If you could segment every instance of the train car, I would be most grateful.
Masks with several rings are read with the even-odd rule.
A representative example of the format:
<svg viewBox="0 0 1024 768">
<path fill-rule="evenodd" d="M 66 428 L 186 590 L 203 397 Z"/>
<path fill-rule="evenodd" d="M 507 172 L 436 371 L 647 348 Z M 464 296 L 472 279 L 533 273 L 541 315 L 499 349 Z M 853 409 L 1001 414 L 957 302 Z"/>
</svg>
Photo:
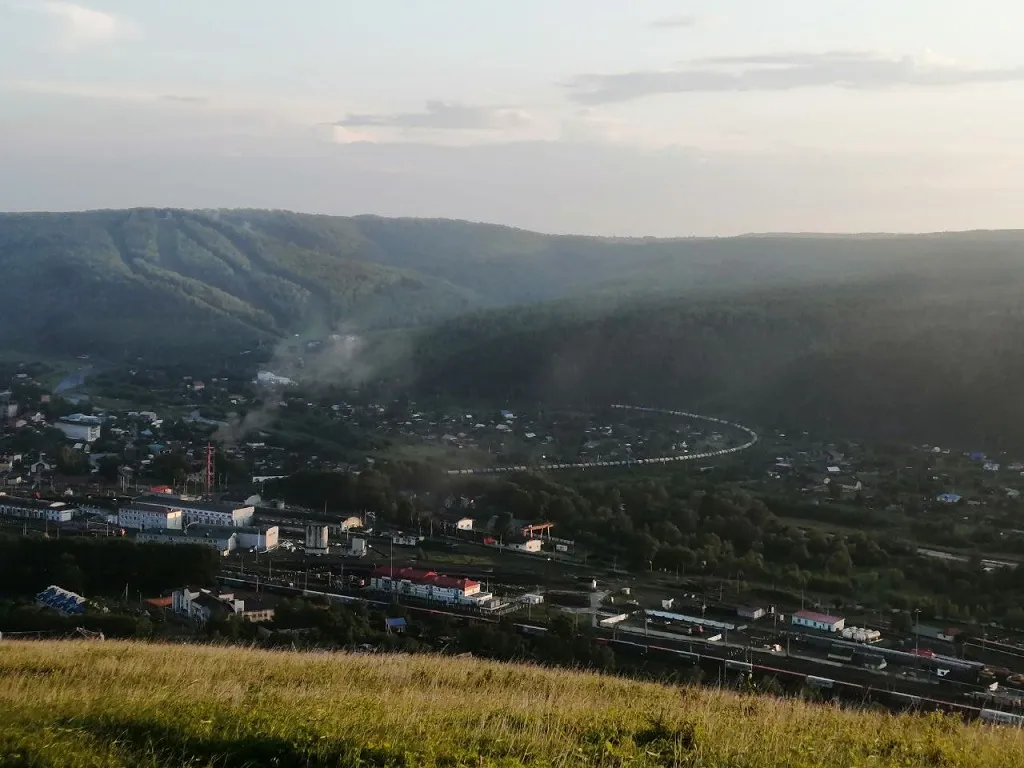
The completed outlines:
<svg viewBox="0 0 1024 768">
<path fill-rule="evenodd" d="M 829 647 L 827 655 L 828 659 L 845 663 L 853 663 L 855 654 L 854 649 L 842 645 L 834 644 Z"/>
<path fill-rule="evenodd" d="M 984 722 L 1002 725 L 1009 725 L 1019 728 L 1024 726 L 1024 715 L 1020 715 L 991 709 L 984 708 L 980 711 L 979 718 Z"/>
<path fill-rule="evenodd" d="M 860 666 L 867 669 L 882 670 L 887 667 L 887 661 L 883 655 L 875 653 L 854 653 L 854 661 Z"/>
<path fill-rule="evenodd" d="M 807 675 L 805 679 L 808 686 L 823 689 L 832 689 L 835 685 L 835 681 L 831 679 L 811 675 Z"/>
</svg>

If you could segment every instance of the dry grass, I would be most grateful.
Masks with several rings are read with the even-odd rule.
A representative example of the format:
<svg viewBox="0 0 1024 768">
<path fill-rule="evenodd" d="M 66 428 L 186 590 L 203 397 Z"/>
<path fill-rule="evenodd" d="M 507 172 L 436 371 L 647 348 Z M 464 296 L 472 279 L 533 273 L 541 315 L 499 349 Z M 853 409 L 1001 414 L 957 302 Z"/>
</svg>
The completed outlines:
<svg viewBox="0 0 1024 768">
<path fill-rule="evenodd" d="M 0 643 L 0 766 L 255 766 L 742 766 L 772 768 L 779 766 L 987 766 L 1005 768 L 1024 764 L 1024 735 L 1018 730 L 964 724 L 952 718 L 897 716 L 695 689 L 680 689 L 574 672 L 424 656 L 368 656 L 291 653 L 209 647 L 108 643 Z"/>
</svg>

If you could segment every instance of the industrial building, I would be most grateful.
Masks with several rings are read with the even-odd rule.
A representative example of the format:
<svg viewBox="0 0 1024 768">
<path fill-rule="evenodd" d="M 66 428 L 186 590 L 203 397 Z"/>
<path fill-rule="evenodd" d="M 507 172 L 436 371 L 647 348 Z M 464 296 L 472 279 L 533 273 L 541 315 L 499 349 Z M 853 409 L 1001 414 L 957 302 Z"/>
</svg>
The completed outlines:
<svg viewBox="0 0 1024 768">
<path fill-rule="evenodd" d="M 811 611 L 802 610 L 796 612 L 791 615 L 791 621 L 792 625 L 823 631 L 834 632 L 839 632 L 843 630 L 845 626 L 845 618 Z"/>
<path fill-rule="evenodd" d="M 139 506 L 132 506 L 118 508 L 117 523 L 121 528 L 140 530 L 165 529 L 181 530 L 184 526 L 184 514 L 181 509 L 170 507 L 160 507 L 155 505 Z"/>
<path fill-rule="evenodd" d="M 376 590 L 409 597 L 448 604 L 478 605 L 493 599 L 490 594 L 481 592 L 480 582 L 464 578 L 455 578 L 429 571 L 412 568 L 393 569 L 385 565 L 373 571 L 370 578 L 370 587 Z"/>
<path fill-rule="evenodd" d="M 137 508 L 150 507 L 172 507 L 183 511 L 185 524 L 189 525 L 193 524 L 232 527 L 240 527 L 252 525 L 256 507 L 249 505 L 208 501 L 170 494 L 147 494 L 134 500 L 132 506 Z"/>
<path fill-rule="evenodd" d="M 326 524 L 306 525 L 305 548 L 306 552 L 310 554 L 327 554 L 329 546 L 329 528 Z"/>
<path fill-rule="evenodd" d="M 176 545 L 199 545 L 211 547 L 219 552 L 222 556 L 226 556 L 238 547 L 238 538 L 236 533 L 233 529 L 225 528 L 216 528 L 205 531 L 203 536 L 197 531 L 184 531 L 165 529 L 142 530 L 135 534 L 134 540 L 139 543 L 154 543 Z"/>
<path fill-rule="evenodd" d="M 279 546 L 279 526 L 273 526 L 248 526 L 231 529 L 237 538 L 238 547 L 244 549 L 255 549 L 259 551 L 269 551 L 275 549 Z M 196 526 L 198 531 L 214 531 L 213 527 Z M 222 533 L 228 533 L 230 530 L 220 529 L 215 529 Z"/>
<path fill-rule="evenodd" d="M 542 548 L 542 543 L 540 539 L 528 539 L 525 541 L 508 544 L 508 549 L 531 553 L 540 553 Z"/>
<path fill-rule="evenodd" d="M 69 439 L 90 443 L 94 442 L 99 439 L 103 422 L 100 418 L 78 414 L 73 414 L 56 420 L 53 425 L 58 429 Z"/>
<path fill-rule="evenodd" d="M 63 502 L 8 496 L 0 493 L 0 515 L 25 519 L 61 523 L 70 522 L 77 511 L 76 508 Z"/>
</svg>

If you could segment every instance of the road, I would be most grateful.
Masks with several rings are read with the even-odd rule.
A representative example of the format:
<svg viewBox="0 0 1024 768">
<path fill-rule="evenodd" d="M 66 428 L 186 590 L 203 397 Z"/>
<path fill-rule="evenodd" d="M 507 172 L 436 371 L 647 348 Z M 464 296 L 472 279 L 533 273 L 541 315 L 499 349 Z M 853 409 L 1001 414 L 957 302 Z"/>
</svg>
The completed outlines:
<svg viewBox="0 0 1024 768">
<path fill-rule="evenodd" d="M 59 395 L 83 385 L 90 374 L 95 373 L 93 365 L 87 365 L 68 375 L 58 383 L 54 389 L 54 394 Z"/>
<path fill-rule="evenodd" d="M 643 459 L 616 461 L 542 464 L 533 466 L 522 465 L 505 467 L 478 469 L 463 469 L 449 470 L 448 475 L 472 475 L 499 474 L 531 470 L 550 471 L 602 468 L 629 467 L 639 465 L 650 465 L 715 458 L 736 453 L 748 449 L 757 443 L 758 435 L 748 427 L 721 419 L 688 412 L 640 406 L 621 405 L 617 404 L 610 406 L 616 409 L 655 413 L 706 421 L 739 430 L 747 434 L 749 438 L 744 444 L 732 448 L 695 454 L 684 454 Z"/>
</svg>

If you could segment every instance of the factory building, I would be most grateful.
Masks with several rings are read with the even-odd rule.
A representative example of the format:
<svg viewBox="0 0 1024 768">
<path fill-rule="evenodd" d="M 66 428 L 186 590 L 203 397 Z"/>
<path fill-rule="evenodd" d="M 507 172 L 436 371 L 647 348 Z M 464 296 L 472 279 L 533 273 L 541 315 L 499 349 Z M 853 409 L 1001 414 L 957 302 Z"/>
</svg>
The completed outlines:
<svg viewBox="0 0 1024 768">
<path fill-rule="evenodd" d="M 845 626 L 845 618 L 833 616 L 812 611 L 801 610 L 792 614 L 791 619 L 792 625 L 823 631 L 834 632 L 841 632 Z"/>
<path fill-rule="evenodd" d="M 187 526 L 192 524 L 229 527 L 241 527 L 251 525 L 255 514 L 255 506 L 242 504 L 206 501 L 168 494 L 147 494 L 134 500 L 133 507 L 171 507 L 182 510 L 184 514 L 184 522 Z"/>
<path fill-rule="evenodd" d="M 56 420 L 53 425 L 58 429 L 69 439 L 90 443 L 94 442 L 99 439 L 103 421 L 96 417 L 79 414 L 73 414 Z"/>
<path fill-rule="evenodd" d="M 393 569 L 386 566 L 378 567 L 371 575 L 369 587 L 379 591 L 448 604 L 476 604 L 491 598 L 489 594 L 481 592 L 480 582 L 464 578 L 455 578 L 429 571 L 412 568 Z"/>
<path fill-rule="evenodd" d="M 238 547 L 238 539 L 234 529 L 226 528 L 217 528 L 204 532 L 210 535 L 199 535 L 198 531 L 189 530 L 188 532 L 176 530 L 161 529 L 143 530 L 135 534 L 134 540 L 139 543 L 153 543 L 175 545 L 198 545 L 211 547 L 219 552 L 222 556 L 226 556 Z"/>
<path fill-rule="evenodd" d="M 327 554 L 329 543 L 329 529 L 327 525 L 317 524 L 315 525 L 306 525 L 305 548 L 307 553 L 312 554 Z"/>
<path fill-rule="evenodd" d="M 184 514 L 181 509 L 170 507 L 161 507 L 154 505 L 140 506 L 121 507 L 118 511 L 117 523 L 121 528 L 139 530 L 165 529 L 170 530 L 181 530 L 184 525 Z"/>
<path fill-rule="evenodd" d="M 5 516 L 33 520 L 62 523 L 70 522 L 78 509 L 63 502 L 8 496 L 0 493 L 0 516 Z"/>
</svg>

